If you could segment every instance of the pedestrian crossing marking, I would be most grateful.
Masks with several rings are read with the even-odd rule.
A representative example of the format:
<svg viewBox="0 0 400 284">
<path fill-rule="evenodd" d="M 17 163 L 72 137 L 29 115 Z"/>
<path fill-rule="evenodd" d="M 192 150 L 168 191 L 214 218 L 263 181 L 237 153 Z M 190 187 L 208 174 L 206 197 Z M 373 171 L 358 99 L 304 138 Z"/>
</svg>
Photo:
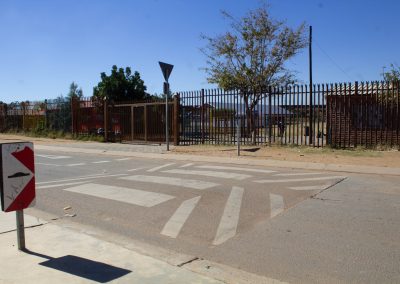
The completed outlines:
<svg viewBox="0 0 400 284">
<path fill-rule="evenodd" d="M 216 236 L 213 242 L 213 245 L 219 245 L 223 243 L 236 235 L 237 227 L 238 225 L 241 206 L 242 199 L 245 188 L 233 186 L 225 206 L 224 211 L 219 224 L 217 231 Z"/>
<path fill-rule="evenodd" d="M 181 174 L 188 175 L 204 176 L 220 178 L 229 179 L 242 180 L 252 177 L 249 175 L 234 173 L 223 172 L 211 171 L 192 170 L 178 169 L 171 169 L 173 170 L 162 171 L 165 173 Z"/>
<path fill-rule="evenodd" d="M 218 184 L 211 182 L 196 180 L 188 179 L 184 179 L 172 177 L 153 176 L 145 175 L 132 175 L 134 176 L 121 177 L 120 179 L 135 181 L 147 183 L 154 183 L 158 184 L 167 185 L 179 186 L 179 187 L 195 189 L 201 190 L 208 189 L 213 187 L 218 186 Z"/>
<path fill-rule="evenodd" d="M 176 164 L 174 163 L 169 163 L 167 164 L 166 164 L 152 168 L 152 169 L 147 170 L 147 172 L 154 172 L 166 167 Z"/>
<path fill-rule="evenodd" d="M 282 196 L 280 195 L 270 193 L 270 208 L 271 212 L 270 214 L 271 218 L 272 218 L 284 211 L 284 201 Z"/>
<path fill-rule="evenodd" d="M 347 177 L 341 176 L 330 176 L 328 177 L 316 177 L 312 178 L 286 179 L 272 179 L 256 180 L 253 182 L 260 183 L 279 183 L 294 182 L 313 181 L 327 180 L 336 179 L 343 179 Z"/>
<path fill-rule="evenodd" d="M 256 169 L 239 167 L 221 166 L 207 165 L 203 165 L 201 166 L 197 166 L 197 168 L 211 169 L 224 170 L 232 170 L 249 172 L 266 173 L 272 173 L 277 172 L 272 170 Z"/>
<path fill-rule="evenodd" d="M 100 198 L 122 202 L 136 205 L 146 207 L 152 207 L 159 204 L 175 198 L 176 197 L 167 194 L 145 191 L 141 190 L 122 187 L 113 186 L 91 183 L 80 185 L 74 187 L 63 189 L 65 191 L 83 194 Z"/>
<path fill-rule="evenodd" d="M 176 238 L 180 232 L 186 221 L 187 220 L 201 198 L 201 196 L 199 196 L 185 201 L 181 204 L 172 216 L 165 225 L 161 233 L 161 234 L 172 238 Z"/>
</svg>

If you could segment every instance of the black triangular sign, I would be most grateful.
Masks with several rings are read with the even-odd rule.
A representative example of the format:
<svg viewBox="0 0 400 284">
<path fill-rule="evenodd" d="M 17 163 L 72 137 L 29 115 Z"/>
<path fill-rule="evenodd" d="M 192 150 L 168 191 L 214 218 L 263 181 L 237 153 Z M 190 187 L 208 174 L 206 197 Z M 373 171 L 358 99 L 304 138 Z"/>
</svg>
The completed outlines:
<svg viewBox="0 0 400 284">
<path fill-rule="evenodd" d="M 161 62 L 159 62 L 159 64 L 161 68 L 165 81 L 168 81 L 168 79 L 172 71 L 173 67 L 173 65 Z"/>
</svg>

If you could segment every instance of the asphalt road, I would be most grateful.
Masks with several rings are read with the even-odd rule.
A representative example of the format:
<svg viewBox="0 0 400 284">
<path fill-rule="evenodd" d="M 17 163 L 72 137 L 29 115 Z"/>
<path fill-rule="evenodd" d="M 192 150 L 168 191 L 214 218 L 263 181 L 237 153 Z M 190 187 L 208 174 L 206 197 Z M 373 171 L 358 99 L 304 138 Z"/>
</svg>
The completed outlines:
<svg viewBox="0 0 400 284">
<path fill-rule="evenodd" d="M 400 281 L 399 263 L 400 203 L 399 177 L 373 176 L 293 169 L 282 169 L 197 162 L 191 162 L 83 154 L 36 150 L 35 155 L 37 200 L 36 208 L 57 216 L 70 216 L 69 221 L 95 227 L 160 247 L 221 263 L 253 273 L 287 282 L 332 282 L 387 283 Z"/>
</svg>

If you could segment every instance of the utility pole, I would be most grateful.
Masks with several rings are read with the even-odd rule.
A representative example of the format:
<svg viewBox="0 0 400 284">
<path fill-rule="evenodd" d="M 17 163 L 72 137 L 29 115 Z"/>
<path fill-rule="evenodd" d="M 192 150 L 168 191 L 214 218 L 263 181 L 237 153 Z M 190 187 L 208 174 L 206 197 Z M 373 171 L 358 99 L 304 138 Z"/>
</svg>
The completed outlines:
<svg viewBox="0 0 400 284">
<path fill-rule="evenodd" d="M 313 142 L 313 115 L 313 90 L 312 71 L 312 26 L 310 26 L 309 29 L 309 85 L 310 83 L 309 92 L 309 144 L 310 146 Z"/>
</svg>

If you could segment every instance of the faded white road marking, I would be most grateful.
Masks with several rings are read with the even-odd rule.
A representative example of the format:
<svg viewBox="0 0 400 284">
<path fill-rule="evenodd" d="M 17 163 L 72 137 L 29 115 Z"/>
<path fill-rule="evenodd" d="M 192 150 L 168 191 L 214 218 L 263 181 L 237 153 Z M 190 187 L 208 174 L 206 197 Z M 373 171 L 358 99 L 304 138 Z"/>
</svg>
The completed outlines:
<svg viewBox="0 0 400 284">
<path fill-rule="evenodd" d="M 312 178 L 294 179 L 288 179 L 278 180 L 274 179 L 266 180 L 257 180 L 253 182 L 260 183 L 278 183 L 293 182 L 312 181 L 326 180 L 335 179 L 343 179 L 347 177 L 341 176 L 331 176 L 329 177 L 318 177 Z"/>
<path fill-rule="evenodd" d="M 287 187 L 290 189 L 299 191 L 306 190 L 304 191 L 309 190 L 323 190 L 330 186 L 330 184 L 322 184 L 324 185 L 307 186 Z"/>
<path fill-rule="evenodd" d="M 53 184 L 40 186 L 36 186 L 36 189 L 44 189 L 49 188 L 60 187 L 74 185 L 86 183 L 89 181 L 82 181 L 80 182 L 63 183 L 59 184 Z"/>
<path fill-rule="evenodd" d="M 219 245 L 223 243 L 229 239 L 235 236 L 237 228 L 241 206 L 242 197 L 243 197 L 244 188 L 234 186 L 231 191 L 230 195 L 227 200 L 223 214 L 221 218 L 219 226 L 217 230 L 216 236 L 213 242 L 214 245 Z"/>
<path fill-rule="evenodd" d="M 76 163 L 74 164 L 67 164 L 66 166 L 70 167 L 77 166 L 86 165 L 86 163 Z"/>
<path fill-rule="evenodd" d="M 59 182 L 72 181 L 90 179 L 102 178 L 109 177 L 119 177 L 129 175 L 127 174 L 115 174 L 113 175 L 94 175 L 81 177 L 65 179 L 56 180 L 52 181 L 40 182 L 36 183 L 37 185 L 44 184 L 55 183 Z"/>
<path fill-rule="evenodd" d="M 49 155 L 39 154 L 35 154 L 35 156 L 46 158 L 51 159 L 63 159 L 72 158 L 69 156 L 65 156 Z"/>
<path fill-rule="evenodd" d="M 113 200 L 145 207 L 151 207 L 159 204 L 174 198 L 174 196 L 158 193 L 128 188 L 113 186 L 104 185 L 91 183 L 86 184 L 64 189 L 65 191 L 78 193 L 97 197 L 106 199 Z"/>
<path fill-rule="evenodd" d="M 165 164 L 151 169 L 147 170 L 147 172 L 154 172 L 166 167 L 176 164 L 174 163 L 167 163 L 169 164 Z"/>
<path fill-rule="evenodd" d="M 188 163 L 186 164 L 179 167 L 182 168 L 183 168 L 192 166 L 194 163 Z"/>
<path fill-rule="evenodd" d="M 127 170 L 128 172 L 137 171 L 142 169 L 144 168 L 135 168 Z"/>
<path fill-rule="evenodd" d="M 99 161 L 91 162 L 94 164 L 108 163 L 112 161 L 105 160 L 103 161 Z"/>
<path fill-rule="evenodd" d="M 115 161 L 123 161 L 130 160 L 133 158 L 122 158 L 118 159 L 115 159 Z"/>
<path fill-rule="evenodd" d="M 184 201 L 175 212 L 165 225 L 161 233 L 163 235 L 168 236 L 172 238 L 176 238 L 180 232 L 183 226 L 193 210 L 195 208 L 201 197 L 202 196 L 199 196 L 194 198 Z"/>
<path fill-rule="evenodd" d="M 284 211 L 284 201 L 282 196 L 280 195 L 270 193 L 270 202 L 271 214 L 271 218 L 272 218 Z"/>
<path fill-rule="evenodd" d="M 143 175 L 132 175 L 134 176 L 122 177 L 119 179 L 130 180 L 131 180 L 148 183 L 153 183 L 167 185 L 172 185 L 182 187 L 202 190 L 217 186 L 218 184 L 210 182 L 195 180 L 169 177 L 153 176 Z"/>
<path fill-rule="evenodd" d="M 201 166 L 197 166 L 197 168 L 212 169 L 229 170 L 233 170 L 250 172 L 269 173 L 277 172 L 272 170 L 255 169 L 239 167 L 221 166 L 207 165 L 203 165 Z"/>
<path fill-rule="evenodd" d="M 274 174 L 274 176 L 299 176 L 316 175 L 325 174 L 327 173 L 320 172 L 316 172 L 312 173 L 308 172 L 306 173 L 286 173 Z"/>
<path fill-rule="evenodd" d="M 58 164 L 45 163 L 35 162 L 36 165 L 53 166 L 56 167 L 63 166 Z"/>
<path fill-rule="evenodd" d="M 162 171 L 165 173 L 181 174 L 188 175 L 204 176 L 220 178 L 228 179 L 243 180 L 247 178 L 248 178 L 252 177 L 249 175 L 234 173 L 221 172 L 211 171 L 191 170 L 178 169 L 174 169 L 172 170 Z"/>
</svg>

